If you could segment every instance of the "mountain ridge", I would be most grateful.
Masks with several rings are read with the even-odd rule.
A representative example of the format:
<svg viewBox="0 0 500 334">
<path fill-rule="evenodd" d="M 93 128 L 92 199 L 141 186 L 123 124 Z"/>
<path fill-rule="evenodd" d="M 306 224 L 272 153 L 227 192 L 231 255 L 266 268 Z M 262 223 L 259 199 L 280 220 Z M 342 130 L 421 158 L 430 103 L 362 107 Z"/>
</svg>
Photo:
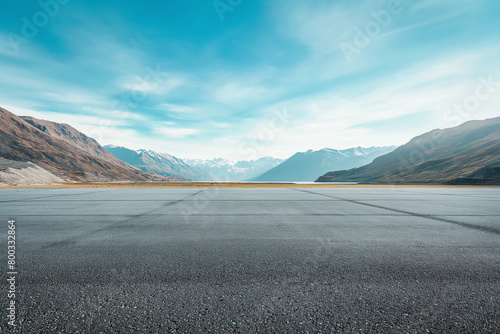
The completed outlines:
<svg viewBox="0 0 500 334">
<path fill-rule="evenodd" d="M 366 148 L 358 146 L 342 150 L 328 148 L 324 148 L 316 151 L 310 150 L 303 152 L 297 152 L 279 165 L 253 179 L 253 181 L 307 182 L 311 182 L 315 180 L 326 172 L 334 168 L 343 169 L 361 166 L 370 162 L 376 157 L 383 154 L 391 151 L 395 148 L 394 146 L 380 147 L 372 147 Z"/>
<path fill-rule="evenodd" d="M 208 160 L 198 159 L 186 159 L 187 162 L 204 170 L 212 176 L 214 180 L 221 181 L 247 181 L 261 174 L 278 165 L 285 160 L 268 156 L 253 160 L 249 160 L 233 161 L 222 158 L 206 159 Z"/>
<path fill-rule="evenodd" d="M 171 177 L 176 177 L 188 180 L 199 181 L 211 181 L 212 179 L 210 175 L 204 171 L 187 163 L 182 159 L 176 157 L 165 153 L 161 153 L 151 150 L 142 149 L 138 150 L 134 150 L 119 146 L 111 145 L 105 145 L 104 148 L 115 157 L 125 162 L 146 172 L 148 172 Z"/>
<path fill-rule="evenodd" d="M 67 181 L 85 182 L 90 181 L 165 181 L 169 182 L 176 180 L 171 178 L 164 178 L 141 171 L 131 166 L 113 163 L 102 158 L 95 154 L 91 154 L 61 138 L 60 136 L 46 133 L 44 129 L 40 129 L 34 124 L 43 125 L 37 123 L 35 118 L 29 118 L 34 122 L 30 123 L 0 106 L 0 157 L 12 161 L 31 162 L 47 170 L 56 176 Z"/>
<path fill-rule="evenodd" d="M 494 171 L 496 166 L 500 166 L 500 117 L 479 121 L 469 121 L 455 127 L 444 129 L 436 129 L 415 137 L 405 144 L 388 154 L 379 157 L 369 164 L 361 167 L 347 170 L 328 172 L 317 179 L 318 182 L 352 182 L 375 183 L 436 183 L 459 182 L 454 180 L 471 177 L 473 173 L 485 168 L 490 168 Z"/>
<path fill-rule="evenodd" d="M 121 166 L 125 168 L 130 168 L 130 165 L 118 159 L 111 154 L 94 139 L 79 131 L 70 125 L 65 123 L 58 123 L 50 121 L 38 119 L 31 116 L 21 116 L 19 117 L 42 131 L 65 141 L 74 146 L 92 155 Z"/>
</svg>

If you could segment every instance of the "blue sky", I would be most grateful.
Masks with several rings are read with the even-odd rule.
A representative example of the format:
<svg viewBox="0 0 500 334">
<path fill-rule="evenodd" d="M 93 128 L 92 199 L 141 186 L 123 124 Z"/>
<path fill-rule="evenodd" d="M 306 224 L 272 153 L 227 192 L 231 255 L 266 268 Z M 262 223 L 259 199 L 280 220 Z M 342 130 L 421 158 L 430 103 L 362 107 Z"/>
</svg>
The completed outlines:
<svg viewBox="0 0 500 334">
<path fill-rule="evenodd" d="M 41 0 L 37 1 L 1 1 L 0 9 L 0 106 L 16 113 L 70 124 L 104 144 L 151 149 L 185 158 L 205 158 L 222 157 L 237 160 L 254 159 L 263 156 L 289 157 L 295 152 L 326 147 L 342 149 L 354 146 L 399 145 L 426 131 L 454 126 L 470 119 L 483 119 L 500 115 L 500 1 L 459 1 L 454 0 L 348 1 L 239 0 L 121 1 Z"/>
</svg>

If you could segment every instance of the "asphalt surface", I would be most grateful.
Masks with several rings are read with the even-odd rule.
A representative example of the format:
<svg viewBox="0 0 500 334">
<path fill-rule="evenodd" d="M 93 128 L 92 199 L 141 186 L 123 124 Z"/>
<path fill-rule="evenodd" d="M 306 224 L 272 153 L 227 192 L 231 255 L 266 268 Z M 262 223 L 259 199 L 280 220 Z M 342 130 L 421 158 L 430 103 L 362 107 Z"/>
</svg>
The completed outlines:
<svg viewBox="0 0 500 334">
<path fill-rule="evenodd" d="M 0 242 L 1 262 L 7 264 L 7 219 L 16 219 L 16 313 L 17 333 L 475 333 L 500 333 L 500 188 L 220 188 L 52 189 L 0 190 L 0 219 L 2 223 Z M 4 279 L 0 297 L 2 313 L 0 332 L 12 332 L 6 317 L 8 283 Z"/>
</svg>

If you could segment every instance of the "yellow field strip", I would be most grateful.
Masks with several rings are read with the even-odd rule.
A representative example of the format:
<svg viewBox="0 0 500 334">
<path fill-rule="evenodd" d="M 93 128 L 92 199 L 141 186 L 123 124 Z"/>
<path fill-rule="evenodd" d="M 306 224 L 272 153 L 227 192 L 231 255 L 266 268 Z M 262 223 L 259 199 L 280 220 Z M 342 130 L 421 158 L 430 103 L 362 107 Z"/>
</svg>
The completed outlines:
<svg viewBox="0 0 500 334">
<path fill-rule="evenodd" d="M 498 186 L 451 185 L 427 184 L 413 184 L 409 185 L 403 184 L 336 184 L 326 183 L 306 184 L 284 183 L 243 183 L 193 182 L 180 182 L 178 183 L 74 183 L 43 185 L 29 185 L 7 186 L 0 186 L 0 189 L 15 189 L 38 188 L 177 188 L 182 187 L 205 188 L 209 187 L 230 188 L 273 188 L 294 187 L 339 188 L 471 188 L 500 187 Z"/>
</svg>

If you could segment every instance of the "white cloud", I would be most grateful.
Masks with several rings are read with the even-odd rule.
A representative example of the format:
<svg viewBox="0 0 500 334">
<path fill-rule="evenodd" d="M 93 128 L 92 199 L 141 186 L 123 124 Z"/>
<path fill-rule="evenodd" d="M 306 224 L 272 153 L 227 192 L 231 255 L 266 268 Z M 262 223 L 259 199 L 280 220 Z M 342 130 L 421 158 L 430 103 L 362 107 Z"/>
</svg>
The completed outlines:
<svg viewBox="0 0 500 334">
<path fill-rule="evenodd" d="M 79 125 L 110 126 L 122 126 L 127 124 L 124 120 L 120 120 L 95 116 L 78 114 L 73 114 L 50 112 L 42 112 L 24 108 L 13 106 L 7 105 L 3 107 L 17 115 L 22 116 L 31 116 L 40 119 L 47 120 L 59 123 L 66 123 L 75 127 Z"/>
<path fill-rule="evenodd" d="M 297 151 L 311 149 L 319 149 L 324 147 L 345 148 L 359 145 L 364 146 L 398 145 L 403 144 L 413 137 L 431 129 L 455 126 L 442 116 L 443 111 L 457 103 L 461 103 L 468 95 L 473 94 L 478 82 L 474 66 L 482 58 L 466 54 L 453 60 L 443 59 L 422 64 L 390 76 L 367 82 L 355 87 L 347 86 L 308 96 L 292 99 L 270 107 L 262 114 L 270 114 L 271 110 L 286 105 L 295 119 L 280 132 L 275 134 L 273 140 L 267 141 L 262 140 L 256 147 L 258 156 L 268 155 L 278 151 L 292 154 Z M 403 128 L 392 129 L 390 134 L 372 130 L 366 123 L 387 121 L 419 113 L 426 113 L 430 123 L 408 124 Z M 500 108 L 500 84 L 497 90 L 488 100 L 481 103 L 479 108 L 461 120 L 478 119 L 498 116 Z M 228 141 L 220 141 L 221 146 L 231 143 L 233 152 L 237 152 L 237 146 L 267 127 L 268 122 L 260 120 L 252 130 Z M 500 75 L 495 77 L 500 82 Z"/>
<path fill-rule="evenodd" d="M 446 109 L 473 93 L 478 77 L 491 75 L 499 82 L 498 45 L 491 43 L 489 51 L 452 40 L 453 35 L 444 35 L 442 50 L 431 50 L 429 46 L 439 35 L 424 41 L 415 39 L 418 55 L 406 54 L 406 42 L 411 42 L 413 37 L 401 43 L 393 43 L 407 37 L 406 32 L 436 22 L 443 26 L 463 19 L 456 17 L 471 7 L 477 9 L 476 2 L 457 7 L 455 1 L 447 0 L 437 3 L 432 0 L 413 1 L 404 0 L 404 12 L 379 35 L 381 41 L 352 66 L 348 66 L 339 48 L 339 42 L 352 42 L 355 27 L 364 27 L 371 18 L 371 12 L 386 8 L 388 1 L 381 0 L 294 2 L 277 0 L 265 7 L 272 10 L 269 30 L 248 46 L 252 54 L 262 55 L 263 60 L 255 58 L 252 66 L 242 65 L 241 60 L 229 55 L 217 59 L 218 42 L 211 41 L 213 49 L 208 59 L 202 52 L 195 70 L 173 52 L 165 62 L 172 68 L 161 68 L 155 64 L 166 57 L 122 40 L 116 31 L 104 29 L 105 23 L 87 18 L 84 31 L 79 24 L 54 32 L 63 42 L 69 57 L 64 62 L 33 43 L 26 45 L 16 62 L 9 58 L 2 75 L 0 98 L 13 112 L 66 123 L 106 143 L 135 148 L 149 148 L 177 155 L 207 158 L 221 155 L 233 159 L 243 158 L 239 151 L 240 144 L 267 129 L 274 110 L 286 106 L 295 119 L 257 149 L 258 156 L 281 154 L 284 158 L 299 150 L 317 149 L 327 146 L 339 148 L 361 145 L 399 144 L 428 128 L 453 126 L 442 115 Z M 420 113 L 435 114 L 428 124 L 410 124 L 404 129 L 393 129 L 390 134 L 376 132 L 369 123 L 388 121 Z M 471 114 L 463 116 L 463 120 L 496 116 L 500 107 L 500 89 Z M 138 96 L 152 94 L 146 99 L 128 104 L 132 112 L 112 103 L 112 97 L 122 93 Z M 154 130 L 147 134 L 125 128 L 145 121 Z M 272 62 L 273 57 L 281 52 L 287 57 L 284 64 Z M 119 33 L 129 33 L 125 24 Z M 407 69 L 393 74 L 398 67 Z M 478 32 L 471 26 L 470 35 Z M 48 110 L 60 112 L 39 112 L 35 110 Z M 453 55 L 447 48 L 448 43 L 453 49 Z M 7 42 L 0 40 L 0 48 Z M 3 50 L 0 55 L 10 57 Z"/>
<path fill-rule="evenodd" d="M 189 113 L 193 113 L 197 111 L 197 109 L 187 106 L 183 105 L 179 105 L 164 103 L 155 106 L 154 109 L 183 114 Z"/>
<path fill-rule="evenodd" d="M 49 112 L 41 112 L 29 109 L 17 107 L 15 106 L 5 105 L 4 108 L 13 113 L 19 116 L 31 116 L 40 119 L 47 120 L 59 123 L 68 124 L 88 136 L 95 139 L 101 144 L 109 144 L 121 142 L 125 138 L 134 141 L 131 139 L 140 137 L 137 131 L 132 129 L 124 129 L 118 127 L 126 124 L 123 120 L 119 120 L 86 115 L 68 114 Z"/>
<path fill-rule="evenodd" d="M 125 111 L 117 110 L 112 110 L 114 111 L 105 112 L 104 114 L 111 116 L 114 118 L 124 119 L 128 119 L 140 121 L 146 121 L 150 119 L 146 116 L 142 114 Z"/>
<path fill-rule="evenodd" d="M 217 128 L 221 128 L 225 129 L 230 128 L 233 126 L 229 123 L 221 122 L 210 121 L 209 124 L 214 127 Z"/>
<path fill-rule="evenodd" d="M 260 86 L 252 86 L 251 82 L 245 80 L 240 82 L 228 82 L 217 88 L 213 97 L 218 101 L 225 104 L 242 104 L 255 101 L 255 99 L 260 99 L 264 96 L 268 94 L 269 91 L 270 90 Z"/>
<path fill-rule="evenodd" d="M 183 138 L 189 136 L 198 134 L 200 132 L 196 129 L 186 128 L 178 128 L 170 127 L 161 126 L 153 128 L 156 134 L 165 135 L 172 138 Z"/>
<path fill-rule="evenodd" d="M 151 67 L 146 67 L 145 72 L 143 76 L 131 76 L 124 79 L 124 83 L 122 84 L 122 88 L 128 90 L 139 92 L 145 95 L 150 94 L 166 94 L 178 87 L 182 84 L 182 80 L 164 72 L 155 72 Z"/>
<path fill-rule="evenodd" d="M 280 1 L 275 3 L 274 10 L 275 15 L 279 21 L 281 32 L 294 38 L 298 41 L 308 46 L 313 53 L 313 57 L 322 57 L 326 55 L 339 54 L 339 44 L 342 42 L 352 42 L 356 27 L 363 29 L 366 24 L 375 19 L 371 16 L 373 12 L 386 10 L 388 1 L 375 1 L 338 2 L 328 1 L 304 2 L 297 3 L 286 1 Z"/>
<path fill-rule="evenodd" d="M 96 105 L 105 104 L 107 99 L 94 91 L 71 85 L 65 82 L 38 74 L 18 66 L 13 66 L 2 73 L 2 82 L 5 87 L 0 94 L 5 96 L 5 90 L 9 93 L 7 97 L 11 99 L 17 98 L 23 105 L 26 98 L 26 92 L 30 92 L 30 100 L 46 100 L 52 103 L 65 103 L 73 105 Z"/>
</svg>

